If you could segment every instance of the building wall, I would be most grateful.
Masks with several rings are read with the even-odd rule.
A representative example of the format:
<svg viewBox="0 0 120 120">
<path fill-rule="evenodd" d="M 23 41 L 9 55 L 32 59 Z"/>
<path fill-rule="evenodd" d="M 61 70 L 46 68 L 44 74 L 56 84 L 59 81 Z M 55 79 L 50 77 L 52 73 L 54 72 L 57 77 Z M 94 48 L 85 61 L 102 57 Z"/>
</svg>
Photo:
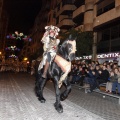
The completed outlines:
<svg viewBox="0 0 120 120">
<path fill-rule="evenodd" d="M 9 17 L 4 7 L 4 0 L 0 0 L 0 51 L 2 51 L 2 54 L 5 54 L 5 50 L 4 49 L 6 45 L 6 39 L 7 29 L 8 25 Z"/>
<path fill-rule="evenodd" d="M 31 44 L 31 48 L 30 49 L 32 54 L 41 46 L 36 43 L 40 43 L 40 40 L 44 32 L 44 27 L 47 25 L 55 25 L 59 27 L 60 27 L 60 29 L 64 31 L 64 32 L 73 27 L 75 27 L 75 29 L 81 28 L 83 32 L 84 31 L 93 31 L 97 33 L 97 39 L 96 39 L 98 43 L 102 41 L 103 37 L 103 30 L 109 29 L 112 30 L 112 27 L 116 26 L 114 25 L 119 25 L 120 17 L 120 0 L 83 0 L 83 4 L 81 1 L 82 0 L 72 0 L 76 2 L 80 3 L 75 6 L 74 4 L 69 4 L 69 3 L 64 5 L 62 4 L 63 0 L 43 0 L 43 7 L 40 12 L 36 18 L 35 23 L 32 34 L 31 35 L 33 38 L 34 39 Z M 104 47 L 102 46 L 108 47 L 106 52 L 109 52 L 110 48 L 109 49 L 110 45 L 112 48 L 112 42 L 108 41 L 105 41 L 105 43 L 100 43 L 102 47 Z M 118 37 L 115 41 L 120 42 L 120 40 Z M 69 2 L 71 0 L 64 0 L 65 3 L 65 1 Z M 72 19 L 69 18 L 71 17 Z M 37 47 L 35 46 L 38 45 Z"/>
</svg>

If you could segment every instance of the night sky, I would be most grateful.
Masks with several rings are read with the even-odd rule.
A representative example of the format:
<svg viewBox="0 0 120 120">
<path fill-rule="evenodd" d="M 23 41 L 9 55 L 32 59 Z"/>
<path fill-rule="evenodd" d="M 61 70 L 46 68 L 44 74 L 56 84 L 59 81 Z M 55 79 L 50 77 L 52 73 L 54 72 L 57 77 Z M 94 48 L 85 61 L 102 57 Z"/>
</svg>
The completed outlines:
<svg viewBox="0 0 120 120">
<path fill-rule="evenodd" d="M 5 0 L 4 4 L 4 8 L 7 12 L 9 16 L 9 19 L 8 30 L 7 34 L 14 34 L 15 31 L 18 31 L 18 33 L 23 33 L 25 35 L 29 35 L 31 33 L 34 23 L 35 19 L 39 12 L 41 8 L 42 4 L 42 0 Z M 17 40 L 16 43 L 16 47 L 20 49 L 22 49 L 24 45 L 24 41 L 22 40 Z M 14 53 L 14 54 L 18 56 L 19 52 L 18 51 Z"/>
<path fill-rule="evenodd" d="M 25 34 L 29 34 L 34 24 L 35 17 L 36 17 L 39 12 L 41 8 L 42 2 L 42 0 L 5 0 L 5 4 L 4 4 L 9 16 L 9 21 L 8 32 L 15 32 L 13 31 L 23 32 Z"/>
</svg>

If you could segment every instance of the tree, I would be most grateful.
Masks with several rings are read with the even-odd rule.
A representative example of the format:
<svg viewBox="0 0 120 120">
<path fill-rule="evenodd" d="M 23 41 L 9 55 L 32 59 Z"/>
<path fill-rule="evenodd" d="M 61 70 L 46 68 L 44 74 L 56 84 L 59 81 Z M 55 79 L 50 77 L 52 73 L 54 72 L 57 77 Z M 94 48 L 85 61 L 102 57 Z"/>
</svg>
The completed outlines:
<svg viewBox="0 0 120 120">
<path fill-rule="evenodd" d="M 64 33 L 60 33 L 60 37 L 62 41 L 68 38 L 69 35 L 72 34 L 73 38 L 77 37 L 76 42 L 77 43 L 76 46 L 77 50 L 76 54 L 77 56 L 88 55 L 92 54 L 92 50 L 93 36 L 93 32 L 88 31 L 86 32 L 82 32 L 81 29 L 76 30 L 73 28 L 69 30 L 65 33 L 64 31 Z"/>
</svg>

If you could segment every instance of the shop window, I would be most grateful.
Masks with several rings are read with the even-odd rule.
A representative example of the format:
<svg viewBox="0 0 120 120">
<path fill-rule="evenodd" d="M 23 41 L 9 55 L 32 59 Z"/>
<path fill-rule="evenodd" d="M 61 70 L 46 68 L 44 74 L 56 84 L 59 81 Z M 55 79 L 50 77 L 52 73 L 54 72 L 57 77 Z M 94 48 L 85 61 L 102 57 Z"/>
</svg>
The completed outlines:
<svg viewBox="0 0 120 120">
<path fill-rule="evenodd" d="M 118 38 L 119 38 L 119 26 L 115 26 L 111 28 L 111 38 L 112 40 Z"/>
<path fill-rule="evenodd" d="M 114 46 L 116 47 L 111 47 L 111 51 L 120 51 L 120 46 Z"/>
<path fill-rule="evenodd" d="M 109 41 L 110 39 L 110 29 L 105 29 L 107 30 L 102 31 L 102 41 Z"/>
</svg>

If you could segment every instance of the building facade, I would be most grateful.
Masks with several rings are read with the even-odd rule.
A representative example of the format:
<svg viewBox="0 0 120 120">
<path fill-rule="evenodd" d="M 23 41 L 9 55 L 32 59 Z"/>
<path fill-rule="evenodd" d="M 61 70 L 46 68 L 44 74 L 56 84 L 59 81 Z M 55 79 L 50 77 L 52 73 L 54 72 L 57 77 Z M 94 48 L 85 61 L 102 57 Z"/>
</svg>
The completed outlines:
<svg viewBox="0 0 120 120">
<path fill-rule="evenodd" d="M 94 8 L 95 8 L 95 12 L 93 24 L 93 30 L 97 32 L 98 34 L 98 35 L 97 39 L 99 44 L 98 45 L 98 53 L 107 52 L 120 51 L 120 0 L 109 0 L 109 2 L 105 0 L 100 0 L 96 1 Z"/>
<path fill-rule="evenodd" d="M 46 24 L 53 24 L 58 26 L 61 30 L 66 31 L 69 29 L 71 29 L 73 27 L 76 29 L 80 29 L 83 31 L 92 31 L 96 33 L 95 39 L 95 43 L 98 45 L 97 48 L 97 52 L 100 53 L 105 52 L 120 51 L 120 8 L 120 0 L 108 0 L 110 1 L 102 0 L 58 0 L 57 3 L 53 4 L 54 6 L 53 8 L 48 15 L 48 23 Z"/>
<path fill-rule="evenodd" d="M 93 51 L 95 51 L 97 45 L 97 53 L 120 51 L 120 4 L 120 0 L 43 0 L 43 7 L 40 12 L 36 18 L 34 27 L 31 36 L 33 36 L 33 40 L 31 44 L 28 48 L 30 48 L 31 54 L 34 54 L 37 49 L 41 47 L 42 50 L 42 45 L 40 45 L 41 41 L 40 41 L 42 36 L 44 32 L 44 27 L 47 25 L 54 25 L 58 26 L 61 30 L 63 33 L 72 28 L 79 29 L 83 31 L 92 31 L 96 34 L 94 34 L 94 38 Z"/>
<path fill-rule="evenodd" d="M 0 51 L 2 54 L 0 55 L 4 55 L 5 53 L 5 49 L 4 49 L 6 45 L 6 37 L 8 25 L 9 18 L 6 10 L 5 9 L 4 4 L 4 0 L 0 0 Z"/>
</svg>

